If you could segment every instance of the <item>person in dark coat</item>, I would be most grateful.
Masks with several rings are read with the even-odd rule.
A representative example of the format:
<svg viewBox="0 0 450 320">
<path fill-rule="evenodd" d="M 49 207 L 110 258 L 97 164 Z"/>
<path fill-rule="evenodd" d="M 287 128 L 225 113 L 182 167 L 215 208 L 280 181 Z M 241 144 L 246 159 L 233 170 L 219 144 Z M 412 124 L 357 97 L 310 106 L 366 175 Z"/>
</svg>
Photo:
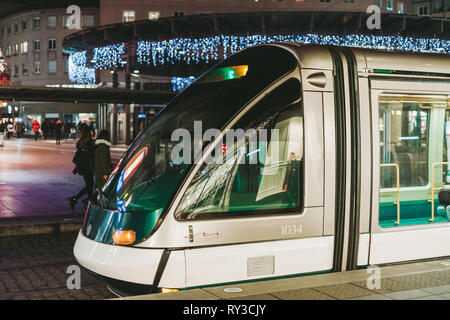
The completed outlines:
<svg viewBox="0 0 450 320">
<path fill-rule="evenodd" d="M 76 195 L 68 198 L 71 207 L 73 210 L 77 202 L 85 193 L 89 197 L 83 201 L 86 205 L 88 201 L 92 199 L 94 186 L 94 155 L 95 145 L 90 131 L 88 127 L 83 127 L 81 130 L 81 136 L 76 145 L 77 151 L 81 151 L 80 152 L 79 160 L 73 172 L 80 174 L 83 178 L 85 183 L 85 187 Z"/>
<path fill-rule="evenodd" d="M 55 135 L 56 137 L 56 144 L 60 145 L 61 138 L 62 134 L 63 126 L 61 120 L 58 120 L 56 123 Z"/>
<path fill-rule="evenodd" d="M 111 158 L 110 153 L 110 133 L 106 130 L 102 130 L 99 134 L 95 142 L 95 154 L 94 167 L 96 186 L 97 189 L 101 190 L 105 184 L 112 170 Z"/>
<path fill-rule="evenodd" d="M 42 128 L 41 128 L 43 135 L 44 140 L 47 139 L 48 135 L 49 127 L 47 119 L 46 121 L 45 119 L 42 123 Z"/>
</svg>

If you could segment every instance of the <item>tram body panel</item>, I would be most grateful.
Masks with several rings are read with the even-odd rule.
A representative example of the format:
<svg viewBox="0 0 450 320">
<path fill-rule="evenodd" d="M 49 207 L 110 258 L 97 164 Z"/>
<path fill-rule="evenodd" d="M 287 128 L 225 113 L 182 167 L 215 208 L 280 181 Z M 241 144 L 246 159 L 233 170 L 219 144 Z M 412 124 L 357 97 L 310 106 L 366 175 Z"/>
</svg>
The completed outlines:
<svg viewBox="0 0 450 320">
<path fill-rule="evenodd" d="M 80 232 L 78 235 L 74 248 L 74 254 L 78 262 L 84 267 L 102 276 L 130 282 L 152 285 L 158 266 L 155 262 L 160 260 L 163 250 L 161 249 L 144 249 L 109 245 L 97 242 L 87 238 Z"/>
<path fill-rule="evenodd" d="M 372 171 L 373 167 L 372 158 L 372 137 L 370 127 L 371 129 L 371 107 L 369 85 L 369 79 L 360 77 L 359 80 L 360 115 L 361 139 L 361 187 L 360 196 L 361 196 L 360 203 L 360 231 L 361 235 L 366 234 L 370 232 L 370 225 L 372 194 Z"/>
<path fill-rule="evenodd" d="M 167 264 L 162 275 L 159 283 L 159 287 L 170 288 L 183 288 L 187 286 L 186 279 L 186 255 L 184 250 L 173 250 L 170 254 Z"/>
<path fill-rule="evenodd" d="M 335 117 L 334 94 L 330 92 L 323 92 L 323 106 L 324 128 L 324 157 L 325 161 L 324 170 L 324 176 L 325 180 L 324 189 L 324 217 L 323 236 L 334 235 L 335 229 L 335 212 L 336 176 L 336 153 L 335 130 Z"/>
<path fill-rule="evenodd" d="M 352 49 L 357 59 L 358 67 L 358 71 L 363 72 L 376 69 L 388 70 L 407 71 L 429 73 L 438 73 L 447 74 L 450 69 L 450 62 L 446 54 L 436 54 L 428 53 L 424 54 L 399 51 L 392 52 L 388 51 L 372 50 L 354 48 Z"/>
<path fill-rule="evenodd" d="M 252 243 L 204 248 L 186 249 L 187 287 L 206 285 L 212 283 L 222 283 L 253 280 L 263 277 L 267 278 L 330 270 L 332 265 L 333 236 L 329 236 L 266 242 L 262 243 Z"/>
</svg>

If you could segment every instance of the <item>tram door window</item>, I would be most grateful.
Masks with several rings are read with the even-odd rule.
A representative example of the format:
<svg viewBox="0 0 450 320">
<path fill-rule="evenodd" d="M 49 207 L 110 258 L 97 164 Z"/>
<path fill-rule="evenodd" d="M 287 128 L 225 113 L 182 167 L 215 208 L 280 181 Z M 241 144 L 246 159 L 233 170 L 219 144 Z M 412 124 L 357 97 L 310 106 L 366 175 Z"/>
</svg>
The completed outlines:
<svg viewBox="0 0 450 320">
<path fill-rule="evenodd" d="M 234 129 L 255 130 L 253 139 L 247 136 L 243 139 L 236 139 L 233 144 L 223 144 L 223 160 L 212 164 L 204 164 L 185 193 L 176 213 L 177 219 L 209 219 L 279 213 L 287 212 L 300 213 L 302 205 L 303 167 L 303 111 L 301 102 L 291 103 L 300 97 L 300 83 L 296 80 L 292 79 L 275 90 L 260 102 L 235 125 Z M 262 133 L 267 132 L 267 139 Z"/>
<path fill-rule="evenodd" d="M 443 169 L 442 162 L 446 160 L 446 149 L 442 143 L 442 136 L 445 144 L 444 126 L 450 114 L 440 107 L 440 102 L 434 101 L 429 97 L 407 96 L 387 96 L 381 95 L 379 102 L 380 158 L 380 193 L 379 222 L 382 227 L 393 227 L 399 225 L 428 224 L 432 215 L 436 211 L 436 219 L 431 222 L 440 222 L 447 221 L 437 200 L 431 200 L 432 194 L 432 186 L 435 190 L 435 197 L 438 193 L 437 186 L 442 186 L 443 176 Z"/>
</svg>

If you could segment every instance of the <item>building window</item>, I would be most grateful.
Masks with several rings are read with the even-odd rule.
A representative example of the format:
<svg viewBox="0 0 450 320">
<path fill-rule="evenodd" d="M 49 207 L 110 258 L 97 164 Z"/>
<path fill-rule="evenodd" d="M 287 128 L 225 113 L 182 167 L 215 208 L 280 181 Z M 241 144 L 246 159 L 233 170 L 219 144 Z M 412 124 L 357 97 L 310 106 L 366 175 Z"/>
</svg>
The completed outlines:
<svg viewBox="0 0 450 320">
<path fill-rule="evenodd" d="M 424 15 L 428 15 L 429 13 L 429 9 L 428 5 L 420 5 L 416 7 L 416 11 L 417 15 L 421 16 Z"/>
<path fill-rule="evenodd" d="M 324 2 L 329 3 L 331 1 L 329 0 L 320 0 L 320 2 Z"/>
<path fill-rule="evenodd" d="M 56 73 L 57 67 L 56 61 L 48 61 L 48 73 Z"/>
<path fill-rule="evenodd" d="M 173 14 L 174 17 L 182 17 L 184 16 L 184 12 L 182 11 L 174 11 Z"/>
<path fill-rule="evenodd" d="M 83 27 L 90 27 L 94 26 L 95 22 L 94 24 L 94 16 L 92 15 L 85 15 L 82 17 Z"/>
<path fill-rule="evenodd" d="M 131 22 L 135 21 L 135 11 L 133 10 L 126 10 L 128 11 L 123 11 L 123 22 Z"/>
<path fill-rule="evenodd" d="M 47 27 L 50 28 L 56 28 L 56 16 L 48 16 L 47 19 Z"/>
<path fill-rule="evenodd" d="M 28 70 L 26 64 L 22 63 L 22 75 L 28 75 Z"/>
<path fill-rule="evenodd" d="M 22 21 L 22 32 L 27 31 L 27 20 L 25 19 L 23 20 Z"/>
<path fill-rule="evenodd" d="M 33 30 L 40 29 L 40 17 L 34 17 L 32 22 L 32 26 Z"/>
<path fill-rule="evenodd" d="M 386 9 L 389 11 L 393 11 L 393 0 L 387 0 Z"/>
<path fill-rule="evenodd" d="M 15 44 L 14 45 L 14 55 L 18 55 L 19 53 L 19 44 L 17 43 Z"/>
<path fill-rule="evenodd" d="M 19 71 L 18 70 L 18 66 L 16 65 L 14 65 L 13 70 L 13 74 L 16 78 L 18 75 Z"/>
<path fill-rule="evenodd" d="M 354 0 L 344 0 L 344 3 L 354 3 Z"/>
<path fill-rule="evenodd" d="M 404 14 L 404 6 L 403 2 L 399 1 L 397 5 L 397 10 L 399 14 Z"/>
<path fill-rule="evenodd" d="M 18 24 L 16 21 L 13 26 L 14 30 L 14 33 L 17 33 L 19 29 Z"/>
<path fill-rule="evenodd" d="M 159 19 L 160 15 L 160 11 L 149 11 L 148 14 L 148 19 L 151 20 L 155 20 Z"/>
<path fill-rule="evenodd" d="M 376 5 L 381 8 L 382 8 L 383 4 L 383 1 L 381 0 L 376 0 Z"/>
<path fill-rule="evenodd" d="M 6 54 L 6 58 L 7 57 L 11 56 L 12 48 L 10 45 L 8 45 L 6 51 L 5 56 Z"/>
<path fill-rule="evenodd" d="M 40 40 L 34 40 L 33 45 L 33 50 L 37 52 L 40 51 Z"/>
<path fill-rule="evenodd" d="M 38 74 L 42 73 L 41 72 L 40 63 L 40 61 L 35 61 L 33 64 L 33 73 Z"/>
<path fill-rule="evenodd" d="M 9 36 L 11 33 L 11 27 L 9 24 L 7 27 L 7 35 Z"/>
<path fill-rule="evenodd" d="M 56 50 L 56 39 L 48 39 L 48 50 Z"/>
<path fill-rule="evenodd" d="M 23 41 L 21 44 L 21 53 L 27 53 L 28 51 L 28 41 Z"/>
</svg>

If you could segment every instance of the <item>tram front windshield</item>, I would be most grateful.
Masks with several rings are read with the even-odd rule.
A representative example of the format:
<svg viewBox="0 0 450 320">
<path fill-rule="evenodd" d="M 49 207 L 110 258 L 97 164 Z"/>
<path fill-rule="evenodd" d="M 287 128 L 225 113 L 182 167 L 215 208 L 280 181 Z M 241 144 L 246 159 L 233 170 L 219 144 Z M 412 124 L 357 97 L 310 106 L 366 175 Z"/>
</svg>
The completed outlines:
<svg viewBox="0 0 450 320">
<path fill-rule="evenodd" d="M 172 139 L 172 135 L 176 129 L 186 129 L 192 137 L 190 143 L 192 153 L 195 149 L 194 124 L 201 127 L 201 134 L 210 128 L 222 129 L 243 107 L 269 85 L 295 68 L 296 62 L 292 55 L 283 49 L 271 46 L 248 49 L 229 58 L 206 73 L 173 100 L 133 142 L 114 170 L 102 191 L 101 199 L 102 207 L 126 213 L 154 213 L 159 216 L 167 206 L 194 161 L 180 163 L 172 159 L 172 150 L 180 141 Z M 208 142 L 200 141 L 201 147 L 205 148 Z"/>
</svg>

